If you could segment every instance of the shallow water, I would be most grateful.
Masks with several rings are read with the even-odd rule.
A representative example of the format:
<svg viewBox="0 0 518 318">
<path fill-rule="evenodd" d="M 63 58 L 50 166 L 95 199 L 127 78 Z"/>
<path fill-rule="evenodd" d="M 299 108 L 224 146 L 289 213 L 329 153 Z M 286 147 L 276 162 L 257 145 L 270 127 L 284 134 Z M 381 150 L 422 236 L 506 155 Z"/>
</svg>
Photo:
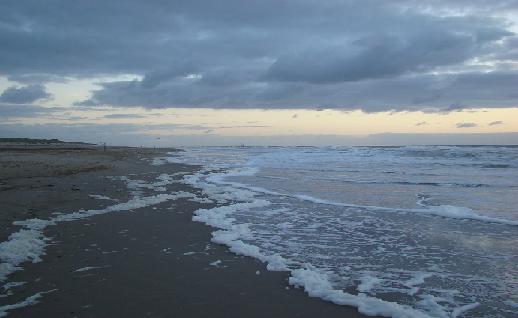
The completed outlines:
<svg viewBox="0 0 518 318">
<path fill-rule="evenodd" d="M 282 256 L 289 269 L 310 268 L 325 274 L 333 289 L 343 291 L 350 295 L 376 298 L 399 304 L 403 310 L 413 309 L 433 317 L 452 317 L 465 315 L 472 317 L 517 317 L 518 306 L 518 147 L 485 147 L 422 146 L 418 147 L 350 147 L 332 148 L 296 147 L 217 147 L 191 148 L 169 160 L 203 164 L 207 169 L 194 180 L 210 198 L 220 202 L 254 201 L 261 203 L 235 208 L 223 216 L 235 226 L 226 230 L 247 227 L 240 240 L 249 245 L 259 247 L 263 254 Z M 328 299 L 325 293 L 319 293 L 321 297 Z M 405 314 L 391 313 L 396 317 Z"/>
</svg>

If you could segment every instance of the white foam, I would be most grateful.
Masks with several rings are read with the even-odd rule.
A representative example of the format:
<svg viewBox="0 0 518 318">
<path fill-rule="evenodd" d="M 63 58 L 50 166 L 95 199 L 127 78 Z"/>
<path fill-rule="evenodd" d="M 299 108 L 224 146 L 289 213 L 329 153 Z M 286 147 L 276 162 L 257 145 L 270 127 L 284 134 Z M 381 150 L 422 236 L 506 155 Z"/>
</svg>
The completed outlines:
<svg viewBox="0 0 518 318">
<path fill-rule="evenodd" d="M 421 210 L 417 210 L 417 212 L 422 212 L 444 217 L 459 219 L 467 219 L 480 221 L 493 223 L 497 223 L 509 225 L 518 226 L 518 221 L 514 221 L 505 219 L 491 217 L 478 214 L 471 209 L 464 207 L 459 207 L 448 205 L 441 205 L 437 206 L 430 206 L 426 209 Z"/>
<path fill-rule="evenodd" d="M 358 307 L 360 312 L 370 315 L 381 315 L 391 317 L 404 318 L 411 317 L 416 318 L 428 316 L 409 307 L 362 295 L 352 295 L 333 289 L 326 277 L 314 271 L 306 269 L 300 269 L 290 270 L 287 264 L 287 260 L 277 254 L 266 254 L 257 246 L 244 242 L 243 239 L 251 238 L 252 234 L 247 224 L 235 224 L 232 214 L 236 212 L 258 208 L 263 208 L 269 205 L 269 201 L 255 198 L 258 192 L 272 194 L 271 191 L 261 191 L 262 189 L 249 188 L 243 189 L 243 185 L 235 182 L 227 182 L 223 180 L 227 175 L 235 176 L 256 173 L 255 169 L 246 170 L 240 169 L 226 173 L 214 173 L 203 181 L 203 172 L 184 178 L 184 182 L 201 188 L 204 194 L 217 201 L 245 201 L 208 209 L 200 209 L 194 212 L 193 220 L 204 223 L 213 227 L 220 229 L 212 233 L 212 242 L 227 245 L 232 253 L 253 257 L 267 264 L 267 270 L 274 271 L 290 271 L 291 275 L 289 281 L 291 285 L 303 286 L 310 296 L 322 298 L 338 304 Z M 377 281 L 373 278 L 369 290 Z M 314 199 L 309 197 L 302 197 L 302 199 Z"/>
<path fill-rule="evenodd" d="M 155 157 L 151 162 L 151 164 L 157 166 L 166 164 L 171 163 L 181 163 L 181 161 L 177 158 L 179 157 L 173 157 L 178 155 L 177 154 L 173 152 L 169 152 L 171 153 L 167 153 L 171 156 L 163 157 Z"/>
<path fill-rule="evenodd" d="M 457 207 L 449 205 L 429 206 L 416 209 L 393 208 L 371 205 L 360 205 L 326 200 L 303 194 L 291 194 L 281 193 L 262 188 L 235 182 L 225 181 L 226 177 L 243 176 L 250 176 L 256 174 L 259 167 L 273 167 L 277 169 L 292 169 L 299 166 L 306 168 L 310 165 L 317 163 L 322 164 L 329 162 L 330 169 L 340 162 L 346 161 L 355 164 L 364 163 L 367 158 L 369 164 L 375 163 L 384 165 L 393 164 L 403 167 L 408 164 L 423 164 L 422 158 L 407 156 L 406 152 L 415 150 L 428 152 L 432 154 L 437 151 L 443 155 L 453 154 L 456 159 L 458 154 L 471 154 L 474 150 L 479 156 L 484 154 L 481 148 L 466 148 L 426 146 L 427 147 L 403 147 L 399 149 L 384 149 L 353 147 L 330 147 L 323 149 L 312 148 L 303 150 L 289 147 L 278 148 L 274 151 L 259 147 L 245 150 L 236 148 L 213 148 L 209 150 L 198 148 L 191 148 L 181 153 L 170 153 L 176 157 L 167 159 L 173 162 L 207 164 L 207 173 L 216 168 L 232 168 L 225 173 L 211 173 L 206 181 L 214 184 L 227 185 L 234 188 L 245 189 L 259 193 L 291 197 L 319 204 L 356 208 L 361 208 L 383 212 L 406 212 L 433 215 L 450 218 L 471 220 L 517 226 L 518 221 L 501 218 L 486 216 L 465 207 Z M 438 163 L 442 163 L 438 158 L 434 158 Z M 226 203 L 223 199 L 217 203 Z M 511 156 L 515 152 L 510 150 Z M 188 182 L 192 185 L 197 182 Z M 498 149 L 504 152 L 508 150 Z M 449 158 L 444 163 L 448 163 Z"/>
<path fill-rule="evenodd" d="M 427 309 L 431 316 L 435 317 L 446 318 L 450 318 L 451 316 L 446 312 L 444 308 L 440 303 L 446 301 L 444 298 L 429 294 L 425 294 L 417 296 L 422 299 L 416 303 L 419 306 Z"/>
<path fill-rule="evenodd" d="M 0 306 L 0 317 L 4 317 L 8 315 L 8 311 L 21 308 L 28 306 L 38 304 L 39 300 L 44 294 L 49 293 L 55 291 L 55 289 L 53 290 L 46 291 L 44 292 L 40 292 L 28 297 L 24 300 L 17 303 L 3 306 Z"/>
<path fill-rule="evenodd" d="M 396 208 L 391 208 L 378 206 L 350 204 L 346 203 L 332 201 L 315 198 L 308 195 L 298 194 L 296 195 L 284 195 L 287 196 L 314 203 L 328 205 L 344 207 L 359 208 L 383 212 L 402 212 L 419 213 L 433 215 L 450 218 L 474 220 L 478 221 L 503 224 L 508 225 L 518 226 L 518 221 L 504 219 L 491 217 L 478 214 L 470 208 L 453 206 L 449 205 L 429 206 L 425 208 L 414 209 Z"/>
<path fill-rule="evenodd" d="M 474 303 L 465 305 L 454 309 L 451 316 L 452 318 L 456 318 L 459 316 L 464 314 L 464 313 L 477 307 L 481 304 L 477 302 Z"/>
<path fill-rule="evenodd" d="M 221 260 L 217 260 L 215 261 L 210 263 L 209 265 L 217 267 L 219 267 L 219 266 L 222 262 Z"/>
<path fill-rule="evenodd" d="M 287 269 L 286 261 L 280 255 L 267 255 L 261 252 L 257 246 L 243 242 L 243 239 L 252 237 L 250 231 L 246 224 L 233 224 L 234 219 L 227 216 L 237 210 L 265 206 L 269 202 L 262 200 L 256 200 L 248 203 L 239 203 L 232 205 L 219 207 L 211 209 L 198 209 L 193 217 L 193 221 L 201 222 L 214 227 L 222 229 L 212 233 L 212 241 L 219 244 L 227 245 L 232 252 L 236 254 L 253 257 L 266 263 L 269 270 L 282 271 Z"/>
<path fill-rule="evenodd" d="M 205 181 L 201 181 L 206 171 L 202 171 L 194 175 L 184 178 L 184 182 L 200 188 L 204 194 L 209 196 L 209 198 L 219 203 L 240 201 L 240 202 L 208 209 L 199 209 L 194 212 L 193 221 L 202 222 L 213 227 L 221 229 L 212 233 L 212 241 L 219 244 L 227 245 L 232 252 L 237 254 L 256 258 L 267 264 L 267 269 L 279 271 L 287 270 L 286 262 L 281 256 L 276 254 L 268 255 L 261 252 L 257 246 L 246 243 L 242 240 L 251 238 L 251 232 L 247 224 L 235 224 L 234 219 L 229 216 L 238 211 L 242 211 L 265 207 L 269 205 L 269 201 L 255 198 L 257 193 L 248 189 L 241 189 L 233 187 L 236 184 L 223 181 L 223 178 L 229 175 L 234 176 L 252 175 L 256 173 L 258 169 L 238 169 L 225 172 L 213 173 L 208 176 Z"/>
<path fill-rule="evenodd" d="M 102 195 L 101 195 L 92 194 L 88 196 L 95 199 L 103 200 L 114 201 L 119 201 L 103 195 Z"/>
<path fill-rule="evenodd" d="M 134 197 L 126 202 L 114 204 L 103 209 L 81 210 L 76 212 L 65 214 L 59 214 L 48 220 L 36 219 L 31 219 L 23 221 L 17 221 L 12 224 L 24 227 L 9 236 L 7 241 L 0 243 L 0 282 L 5 281 L 8 275 L 14 272 L 22 269 L 20 265 L 24 262 L 29 261 L 35 263 L 41 261 L 41 256 L 45 254 L 45 248 L 49 239 L 44 236 L 43 230 L 48 226 L 54 225 L 60 222 L 68 222 L 86 218 L 97 215 L 114 212 L 128 211 L 158 204 L 171 200 L 176 200 L 182 198 L 193 198 L 197 195 L 182 191 L 174 193 L 162 193 L 155 195 L 145 197 L 141 196 L 140 189 L 144 188 L 156 191 L 161 191 L 161 188 L 173 181 L 171 177 L 165 174 L 158 177 L 159 181 L 152 183 L 147 183 L 141 180 L 132 180 L 128 178 L 123 178 L 126 182 L 129 189 L 131 189 Z"/>
<path fill-rule="evenodd" d="M 195 151 L 188 155 L 186 160 L 176 157 L 175 162 L 189 162 L 196 159 L 201 164 L 210 163 L 203 172 L 184 177 L 183 182 L 200 188 L 204 196 L 224 206 L 196 211 L 193 220 L 203 222 L 218 229 L 212 233 L 213 242 L 227 245 L 233 253 L 254 257 L 266 263 L 269 270 L 286 270 L 290 272 L 290 284 L 304 288 L 310 296 L 319 297 L 338 304 L 356 306 L 363 314 L 393 317 L 451 317 L 471 309 L 472 304 L 460 293 L 448 296 L 446 292 L 434 290 L 429 284 L 424 284 L 427 278 L 440 273 L 418 272 L 406 269 L 399 273 L 383 271 L 359 277 L 358 295 L 343 292 L 342 272 L 336 273 L 335 269 L 324 262 L 318 262 L 327 257 L 331 259 L 336 258 L 335 249 L 324 253 L 320 252 L 330 246 L 323 241 L 340 237 L 334 233 L 326 233 L 322 241 L 312 235 L 327 228 L 326 220 L 334 220 L 332 214 L 339 210 L 326 207 L 311 209 L 329 211 L 329 216 L 324 213 L 299 214 L 301 208 L 309 205 L 284 198 L 289 198 L 311 202 L 317 204 L 345 207 L 344 214 L 355 211 L 410 213 L 512 225 L 518 225 L 518 222 L 483 216 L 468 208 L 451 206 L 429 206 L 430 202 L 420 201 L 422 207 L 414 209 L 354 204 L 323 199 L 304 194 L 292 194 L 293 190 L 270 190 L 233 181 L 228 181 L 227 177 L 254 176 L 259 170 L 246 163 L 248 154 L 261 153 L 255 149 L 244 151 L 210 148 L 208 157 L 203 151 Z M 271 167 L 273 174 L 279 169 L 286 169 L 289 177 L 280 180 L 298 180 L 300 171 L 304 172 L 302 180 L 314 170 L 301 170 L 296 167 L 308 168 L 308 163 L 326 165 L 327 152 L 308 159 L 298 151 L 286 150 L 289 157 L 276 154 L 262 162 L 265 158 L 254 159 L 252 165 Z M 371 296 L 373 292 L 390 292 L 391 287 L 393 292 L 403 293 L 402 304 L 382 300 Z M 359 227 L 367 227 L 375 220 L 387 221 L 381 226 L 390 226 L 390 218 L 379 218 L 372 213 L 363 213 L 363 217 L 357 222 Z M 386 248 L 375 246 L 381 257 L 394 254 L 402 246 L 390 245 L 383 241 L 389 237 L 377 237 Z M 355 256 L 360 261 L 364 255 L 349 256 L 352 273 L 372 268 L 377 272 L 376 263 L 366 263 L 364 268 L 358 269 L 352 260 Z M 307 261 L 313 257 L 320 267 L 333 269 L 332 276 L 310 265 L 304 266 L 294 260 Z M 358 232 L 359 244 L 370 244 L 369 233 Z M 403 249 L 403 258 L 419 252 L 416 247 L 408 250 Z M 303 238 L 300 243 L 295 241 L 282 242 L 294 234 Z M 339 222 L 347 222 L 347 226 L 354 228 L 355 220 L 335 218 Z M 402 237 L 390 236 L 392 240 L 404 240 L 405 232 L 391 231 Z M 309 256 L 302 252 L 304 248 L 322 250 Z M 387 158 L 374 153 L 377 161 L 384 164 Z M 441 258 L 434 254 L 428 262 L 437 262 Z M 292 257 L 286 258 L 273 251 L 280 251 Z M 281 234 L 271 233 L 272 226 Z M 370 156 L 371 149 L 361 150 Z M 352 159 L 361 162 L 365 156 Z M 335 158 L 330 161 L 332 165 L 337 163 Z M 323 167 L 316 167 L 316 172 L 320 172 Z M 281 198 L 268 198 L 271 194 Z M 314 240 L 304 242 L 304 237 Z M 308 215 L 312 221 L 304 220 Z M 418 163 L 409 159 L 408 163 Z M 356 152 L 355 148 L 346 151 Z M 336 280 L 329 278 L 338 276 Z M 219 169 L 226 168 L 226 172 Z"/>
<path fill-rule="evenodd" d="M 339 305 L 345 305 L 357 307 L 360 313 L 371 316 L 379 316 L 399 318 L 427 318 L 431 317 L 410 307 L 368 296 L 364 294 L 353 295 L 340 290 L 334 289 L 328 278 L 327 274 L 318 271 L 307 264 L 307 267 L 296 269 L 291 271 L 291 275 L 289 279 L 289 283 L 297 287 L 303 287 L 309 296 L 321 298 Z"/>
<path fill-rule="evenodd" d="M 270 201 L 254 198 L 257 194 L 252 191 L 234 188 L 216 187 L 212 184 L 202 181 L 201 174 L 194 177 L 188 177 L 185 181 L 202 189 L 204 193 L 217 197 L 225 197 L 232 201 L 243 200 L 246 201 L 208 209 L 198 209 L 192 219 L 220 229 L 212 233 L 212 242 L 226 245 L 235 254 L 253 257 L 267 264 L 267 270 L 274 271 L 290 271 L 289 284 L 303 287 L 310 296 L 317 297 L 342 305 L 356 306 L 361 313 L 369 315 L 377 315 L 400 318 L 415 318 L 428 317 L 427 315 L 410 307 L 364 295 L 365 294 L 352 295 L 333 288 L 326 275 L 318 272 L 314 269 L 302 268 L 291 270 L 288 266 L 288 261 L 278 254 L 265 254 L 258 246 L 247 243 L 242 240 L 252 238 L 252 234 L 247 224 L 235 224 L 233 216 L 234 212 L 267 207 Z M 380 280 L 371 276 L 368 282 L 366 277 L 359 289 L 366 291 L 372 289 Z M 218 180 L 220 185 L 225 183 L 220 180 L 225 176 L 218 173 L 218 177 L 210 177 L 211 181 Z"/>
<path fill-rule="evenodd" d="M 360 279 L 360 283 L 357 287 L 357 291 L 364 293 L 370 291 L 377 285 L 381 282 L 381 280 L 369 274 L 364 274 Z"/>
<path fill-rule="evenodd" d="M 7 291 L 8 290 L 12 288 L 13 288 L 24 285 L 27 283 L 25 282 L 9 282 L 11 283 L 4 284 L 3 288 Z"/>
<path fill-rule="evenodd" d="M 36 229 L 24 228 L 10 235 L 7 241 L 0 243 L 0 282 L 5 280 L 9 274 L 20 269 L 19 265 L 23 262 L 28 261 L 35 263 L 41 261 L 41 256 L 44 255 L 45 246 L 48 239 L 44 236 L 41 229 Z"/>
<path fill-rule="evenodd" d="M 93 266 L 88 266 L 86 267 L 80 268 L 74 271 L 75 272 L 82 272 L 89 271 L 93 269 L 96 269 L 101 268 L 103 267 Z"/>
<path fill-rule="evenodd" d="M 412 296 L 416 294 L 419 290 L 419 287 L 416 286 L 423 284 L 426 278 L 429 278 L 433 276 L 433 274 L 424 272 L 416 272 L 412 278 L 405 282 L 404 281 L 404 285 L 410 289 L 406 293 Z"/>
<path fill-rule="evenodd" d="M 172 194 L 160 194 L 144 197 L 135 197 L 126 202 L 120 203 L 107 207 L 104 209 L 82 210 L 72 213 L 59 215 L 51 219 L 52 221 L 57 222 L 72 221 L 106 213 L 122 211 L 127 211 L 141 208 L 162 203 L 171 200 L 176 200 L 182 198 L 191 198 L 195 196 L 194 194 L 186 192 L 180 191 Z"/>
<path fill-rule="evenodd" d="M 214 203 L 214 201 L 208 198 L 202 197 L 204 198 L 199 197 L 195 197 L 191 199 L 188 200 L 190 201 L 205 204 L 209 204 Z"/>
</svg>

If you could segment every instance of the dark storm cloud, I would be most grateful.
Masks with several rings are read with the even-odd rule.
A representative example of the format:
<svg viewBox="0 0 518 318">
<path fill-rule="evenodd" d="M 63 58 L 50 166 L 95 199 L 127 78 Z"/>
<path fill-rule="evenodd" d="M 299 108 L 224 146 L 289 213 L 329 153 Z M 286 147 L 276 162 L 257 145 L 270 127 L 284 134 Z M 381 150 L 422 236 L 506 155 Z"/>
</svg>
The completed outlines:
<svg viewBox="0 0 518 318">
<path fill-rule="evenodd" d="M 199 79 L 185 79 L 168 83 L 152 88 L 144 88 L 140 81 L 125 81 L 103 84 L 101 89 L 93 92 L 92 98 L 78 105 L 146 106 L 152 108 L 160 108 L 173 106 L 182 107 L 247 108 L 315 108 L 322 109 L 329 108 L 352 109 L 360 108 L 368 112 L 392 110 L 428 110 L 434 107 L 450 111 L 465 108 L 488 107 L 511 107 L 517 105 L 516 83 L 518 83 L 518 73 L 506 72 L 476 73 L 437 75 L 425 74 L 389 79 L 383 79 L 322 85 L 310 83 L 239 83 L 222 87 L 207 86 Z"/>
<path fill-rule="evenodd" d="M 481 27 L 478 21 L 458 23 L 457 21 L 446 19 L 440 19 L 433 24 L 409 31 L 399 29 L 396 34 L 383 35 L 365 38 L 347 44 L 343 47 L 331 47 L 323 49 L 317 49 L 312 52 L 297 53 L 279 58 L 271 67 L 267 73 L 267 77 L 283 81 L 302 81 L 320 83 L 358 81 L 364 79 L 394 77 L 408 72 L 425 71 L 441 66 L 445 66 L 460 63 L 481 53 L 486 45 L 511 34 L 504 31 L 496 25 Z"/>
<path fill-rule="evenodd" d="M 495 1 L 490 4 L 480 1 L 358 1 L 348 0 L 312 1 L 236 0 L 220 2 L 204 1 L 127 1 L 3 0 L 0 9 L 0 75 L 25 83 L 39 83 L 62 80 L 66 77 L 93 77 L 126 74 L 140 75 L 142 80 L 105 83 L 88 99 L 77 104 L 90 107 L 99 105 L 159 107 L 292 108 L 361 108 L 367 111 L 436 108 L 447 109 L 454 105 L 465 107 L 489 107 L 516 106 L 517 95 L 509 88 L 516 85 L 517 72 L 506 68 L 489 73 L 473 70 L 464 64 L 473 59 L 511 62 L 518 60 L 515 52 L 517 39 L 506 20 L 494 17 L 517 9 L 516 1 Z M 504 78 L 513 81 L 501 87 L 492 81 Z M 466 14 L 445 14 L 448 10 L 462 12 Z"/>
<path fill-rule="evenodd" d="M 0 95 L 0 102 L 6 103 L 17 104 L 24 104 L 31 103 L 37 100 L 51 97 L 50 93 L 47 93 L 44 86 L 37 84 L 27 86 L 18 88 L 16 87 L 10 87 L 3 91 Z"/>
</svg>

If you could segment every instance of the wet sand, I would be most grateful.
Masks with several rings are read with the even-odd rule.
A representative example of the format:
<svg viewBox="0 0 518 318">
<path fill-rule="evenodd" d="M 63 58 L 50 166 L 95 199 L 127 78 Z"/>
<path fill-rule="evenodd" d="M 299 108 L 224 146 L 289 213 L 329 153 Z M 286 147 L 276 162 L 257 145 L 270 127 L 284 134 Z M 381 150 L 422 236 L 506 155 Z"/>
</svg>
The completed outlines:
<svg viewBox="0 0 518 318">
<path fill-rule="evenodd" d="M 11 274 L 6 282 L 26 282 L 1 294 L 0 307 L 20 302 L 37 293 L 44 292 L 38 303 L 9 311 L 7 317 L 296 317 L 361 317 L 354 308 L 336 305 L 308 296 L 302 291 L 288 285 L 288 274 L 284 272 L 267 272 L 264 265 L 257 260 L 232 254 L 225 247 L 210 242 L 212 229 L 200 223 L 190 221 L 194 210 L 211 206 L 183 198 L 129 211 L 114 212 L 71 222 L 65 222 L 46 228 L 45 234 L 51 241 L 41 262 L 23 264 L 23 270 Z M 0 151 L 0 164 L 6 166 L 21 161 L 20 171 L 11 168 L 9 174 L 1 172 L 0 202 L 2 207 L 0 237 L 2 241 L 19 228 L 11 225 L 12 221 L 36 217 L 46 219 L 54 212 L 73 212 L 81 209 L 102 208 L 110 205 L 114 202 L 88 196 L 102 195 L 125 203 L 131 195 L 124 183 L 109 176 L 127 176 L 150 182 L 162 173 L 192 172 L 197 167 L 176 164 L 150 165 L 150 158 L 164 155 L 169 149 L 109 148 L 107 152 L 97 149 L 61 150 Z M 167 193 L 182 191 L 194 193 L 198 191 L 182 183 L 167 184 Z M 181 173 L 174 178 L 183 178 Z"/>
</svg>

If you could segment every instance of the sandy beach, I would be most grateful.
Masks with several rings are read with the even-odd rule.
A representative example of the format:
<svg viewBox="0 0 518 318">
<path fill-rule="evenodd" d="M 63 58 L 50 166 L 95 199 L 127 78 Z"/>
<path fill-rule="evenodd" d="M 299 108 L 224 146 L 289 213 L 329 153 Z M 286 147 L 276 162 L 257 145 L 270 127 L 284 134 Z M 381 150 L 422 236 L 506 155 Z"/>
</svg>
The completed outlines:
<svg viewBox="0 0 518 318">
<path fill-rule="evenodd" d="M 187 196 L 172 198 L 165 196 L 177 193 L 193 193 L 199 195 L 200 191 L 178 181 L 198 167 L 178 164 L 151 165 L 153 159 L 175 149 L 107 148 L 80 145 L 76 147 L 3 147 L 0 153 L 0 242 L 7 242 L 23 227 L 12 223 L 29 219 L 61 220 L 41 230 L 47 241 L 41 259 L 30 259 L 18 265 L 19 269 L 9 273 L 0 292 L 0 314 L 10 317 L 242 317 L 362 317 L 355 308 L 337 305 L 307 296 L 304 291 L 289 285 L 287 272 L 268 272 L 263 264 L 257 260 L 233 254 L 225 247 L 211 242 L 212 228 L 192 220 L 193 211 L 214 205 L 198 202 Z M 125 207 L 124 202 L 133 202 L 131 197 L 160 199 L 144 206 Z M 105 211 L 94 215 L 69 219 L 63 216 L 80 211 Z M 164 182 L 164 173 L 171 177 Z M 104 213 L 115 205 L 113 211 Z M 131 183 L 128 179 L 141 181 Z"/>
</svg>

